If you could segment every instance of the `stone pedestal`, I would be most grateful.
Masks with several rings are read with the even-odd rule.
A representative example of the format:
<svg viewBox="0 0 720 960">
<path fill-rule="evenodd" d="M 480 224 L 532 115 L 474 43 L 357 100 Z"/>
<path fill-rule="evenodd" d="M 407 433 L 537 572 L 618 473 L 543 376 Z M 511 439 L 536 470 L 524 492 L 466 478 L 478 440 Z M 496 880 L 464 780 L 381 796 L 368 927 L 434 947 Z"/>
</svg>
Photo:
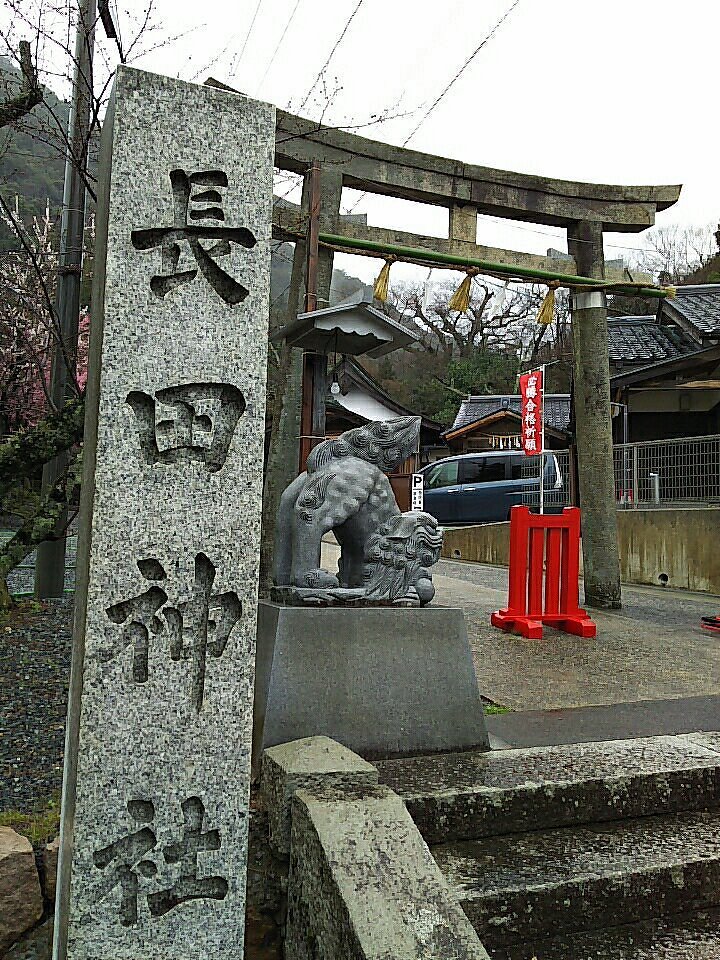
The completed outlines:
<svg viewBox="0 0 720 960">
<path fill-rule="evenodd" d="M 338 608 L 288 607 L 269 602 L 259 603 L 253 751 L 256 757 L 262 748 L 317 735 L 329 736 L 367 759 L 457 750 L 490 748 L 462 610 L 453 608 Z"/>
<path fill-rule="evenodd" d="M 88 383 L 77 603 L 64 785 L 55 960 L 240 960 L 243 954 L 251 728 L 264 428 L 274 109 L 240 96 L 121 67 L 104 124 Z"/>
</svg>

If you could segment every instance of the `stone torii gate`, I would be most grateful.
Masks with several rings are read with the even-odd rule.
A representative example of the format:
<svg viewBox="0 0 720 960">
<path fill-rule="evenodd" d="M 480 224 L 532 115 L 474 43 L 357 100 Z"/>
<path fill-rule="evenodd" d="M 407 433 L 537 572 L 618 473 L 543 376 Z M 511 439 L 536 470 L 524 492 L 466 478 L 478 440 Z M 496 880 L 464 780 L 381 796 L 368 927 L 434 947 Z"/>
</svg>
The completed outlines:
<svg viewBox="0 0 720 960">
<path fill-rule="evenodd" d="M 568 273 L 572 266 L 538 256 L 477 245 L 477 214 L 565 228 L 576 274 L 602 281 L 606 279 L 602 232 L 640 232 L 654 224 L 656 212 L 672 205 L 679 198 L 680 186 L 621 186 L 564 181 L 483 167 L 378 142 L 277 111 L 275 166 L 305 176 L 301 209 L 276 203 L 273 219 L 273 238 L 296 242 L 289 298 L 291 316 L 304 309 L 305 241 L 308 226 L 309 170 L 314 160 L 321 164 L 320 231 L 351 239 L 418 248 L 534 269 Z M 583 544 L 586 603 L 598 607 L 619 607 L 621 599 L 611 430 L 606 301 L 603 292 L 577 292 L 572 299 L 574 393 L 580 497 L 583 510 Z M 364 217 L 340 216 L 342 186 L 449 208 L 449 237 L 442 239 L 366 225 Z M 295 474 L 300 426 L 301 358 L 287 348 L 281 362 L 287 389 L 274 429 L 266 485 L 266 516 L 273 517 L 280 492 Z M 329 298 L 333 251 L 320 247 L 317 293 L 320 300 Z"/>
</svg>

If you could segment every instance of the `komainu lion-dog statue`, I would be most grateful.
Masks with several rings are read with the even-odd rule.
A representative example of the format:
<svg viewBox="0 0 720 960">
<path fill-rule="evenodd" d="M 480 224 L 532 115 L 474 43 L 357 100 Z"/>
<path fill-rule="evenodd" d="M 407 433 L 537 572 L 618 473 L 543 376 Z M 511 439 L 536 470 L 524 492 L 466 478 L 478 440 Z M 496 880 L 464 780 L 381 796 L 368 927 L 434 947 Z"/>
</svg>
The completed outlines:
<svg viewBox="0 0 720 960">
<path fill-rule="evenodd" d="M 278 587 L 290 587 L 301 602 L 351 602 L 360 600 L 418 606 L 429 603 L 435 592 L 429 568 L 439 559 L 443 536 L 434 517 L 421 511 L 400 512 L 387 476 L 417 449 L 421 419 L 417 417 L 405 417 L 355 428 L 334 439 L 326 440 L 313 449 L 307 460 L 307 470 L 288 486 L 281 498 L 276 529 L 275 560 L 275 582 Z M 323 536 L 333 530 L 341 549 L 337 576 L 321 568 L 321 545 Z"/>
</svg>

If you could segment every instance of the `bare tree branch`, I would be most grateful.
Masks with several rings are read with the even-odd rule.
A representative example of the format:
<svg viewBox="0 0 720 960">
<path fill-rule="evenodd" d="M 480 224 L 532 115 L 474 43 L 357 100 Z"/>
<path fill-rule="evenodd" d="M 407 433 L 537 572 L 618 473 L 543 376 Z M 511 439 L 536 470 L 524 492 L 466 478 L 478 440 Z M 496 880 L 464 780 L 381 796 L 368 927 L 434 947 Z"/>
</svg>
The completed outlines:
<svg viewBox="0 0 720 960">
<path fill-rule="evenodd" d="M 685 226 L 671 225 L 650 230 L 644 236 L 646 247 L 637 251 L 632 264 L 633 268 L 649 272 L 661 282 L 672 284 L 683 283 L 691 275 L 706 265 L 718 251 L 713 226 Z"/>
</svg>

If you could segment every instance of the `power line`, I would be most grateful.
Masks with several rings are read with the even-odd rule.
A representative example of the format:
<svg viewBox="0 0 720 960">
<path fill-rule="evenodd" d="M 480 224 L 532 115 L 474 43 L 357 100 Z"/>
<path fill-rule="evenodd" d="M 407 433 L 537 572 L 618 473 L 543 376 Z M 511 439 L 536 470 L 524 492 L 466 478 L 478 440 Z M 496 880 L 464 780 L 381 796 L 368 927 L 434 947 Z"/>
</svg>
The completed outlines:
<svg viewBox="0 0 720 960">
<path fill-rule="evenodd" d="M 493 37 L 499 28 L 510 15 L 520 2 L 520 0 L 513 0 L 513 2 L 503 15 L 495 24 L 490 31 L 467 59 L 431 105 L 416 126 L 403 143 L 405 147 L 410 141 L 454 85 L 478 54 Z"/>
<path fill-rule="evenodd" d="M 490 214 L 478 214 L 485 219 L 497 222 L 509 229 L 515 229 L 541 236 L 550 241 L 556 241 L 561 244 L 566 241 L 566 236 L 562 233 L 553 233 Z M 604 242 L 604 248 L 631 251 L 638 253 L 656 253 L 653 247 L 624 245 L 613 243 Z M 357 206 L 371 191 L 364 191 L 351 207 L 346 211 L 346 215 L 353 213 Z M 594 243 L 594 241 L 575 238 L 573 243 Z"/>
<path fill-rule="evenodd" d="M 508 18 L 519 4 L 521 0 L 514 0 L 480 43 L 464 62 L 433 102 L 415 127 L 403 142 L 402 146 L 406 146 L 459 79 L 473 60 L 495 35 L 497 31 Z M 328 57 L 298 109 L 298 113 L 303 109 L 347 32 L 363 1 L 359 0 L 356 6 L 346 22 Z M 511 224 L 506 220 L 488 215 L 489 218 L 519 229 L 524 229 L 542 236 L 562 242 L 565 238 L 561 235 L 553 234 L 513 223 Z M 299 5 L 300 0 L 296 0 L 294 8 L 261 80 L 261 85 L 270 69 Z M 631 250 L 637 252 L 651 252 L 651 248 L 604 243 L 604 246 L 614 249 Z M 365 190 L 347 212 L 352 213 L 369 192 Z M 287 197 L 299 184 L 294 184 L 282 198 Z M 575 242 L 594 242 L 578 240 Z"/>
<path fill-rule="evenodd" d="M 412 131 L 403 142 L 402 146 L 406 147 L 414 136 L 461 76 L 469 65 L 483 48 L 493 37 L 497 31 L 517 6 L 521 0 L 514 0 L 511 5 L 462 65 L 428 109 Z M 352 213 L 367 194 L 367 190 L 358 199 L 347 213 Z"/>
<path fill-rule="evenodd" d="M 234 60 L 229 71 L 229 75 L 233 77 L 239 68 L 241 62 L 250 37 L 252 33 L 263 0 L 258 0 L 252 19 L 239 55 Z"/>
<path fill-rule="evenodd" d="M 276 58 L 278 52 L 283 42 L 294 17 L 300 4 L 301 0 L 296 0 L 295 4 L 279 40 L 274 50 L 270 60 L 260 81 L 258 89 L 261 89 L 264 82 Z"/>
<path fill-rule="evenodd" d="M 269 309 L 273 309 L 271 308 L 282 299 L 285 295 L 289 291 L 292 284 L 290 281 L 281 292 L 270 302 Z"/>
<path fill-rule="evenodd" d="M 331 61 L 334 55 L 344 38 L 352 22 L 364 0 L 358 0 L 358 1 L 353 11 L 347 20 L 327 59 L 318 74 L 298 109 L 298 114 L 302 111 L 307 103 L 311 95 Z"/>
<path fill-rule="evenodd" d="M 567 238 L 561 234 L 555 234 L 522 224 L 489 214 L 481 214 L 481 215 L 504 225 L 509 228 L 521 230 L 542 236 L 550 240 L 555 240 L 562 242 Z M 641 253 L 652 253 L 656 251 L 651 247 L 636 246 L 613 244 L 604 242 L 604 247 L 612 249 L 629 250 Z M 584 240 L 577 238 L 572 242 L 577 243 L 595 243 L 591 240 Z"/>
<path fill-rule="evenodd" d="M 276 241 L 277 245 L 272 249 L 271 254 L 272 257 L 277 257 L 293 265 L 293 259 L 280 252 L 280 247 L 290 241 Z"/>
<path fill-rule="evenodd" d="M 424 64 L 431 51 L 437 50 L 441 37 L 431 29 L 427 31 L 429 39 L 427 45 L 419 49 L 413 60 L 407 64 L 405 68 L 402 88 L 397 97 L 397 104 L 401 103 L 407 92 L 408 81 L 415 79 L 417 71 Z M 457 15 L 459 6 L 465 0 L 456 0 L 451 7 L 447 2 L 442 12 L 442 19 L 447 23 L 454 24 L 454 19 Z M 419 112 L 421 105 L 410 112 L 415 114 Z"/>
</svg>

